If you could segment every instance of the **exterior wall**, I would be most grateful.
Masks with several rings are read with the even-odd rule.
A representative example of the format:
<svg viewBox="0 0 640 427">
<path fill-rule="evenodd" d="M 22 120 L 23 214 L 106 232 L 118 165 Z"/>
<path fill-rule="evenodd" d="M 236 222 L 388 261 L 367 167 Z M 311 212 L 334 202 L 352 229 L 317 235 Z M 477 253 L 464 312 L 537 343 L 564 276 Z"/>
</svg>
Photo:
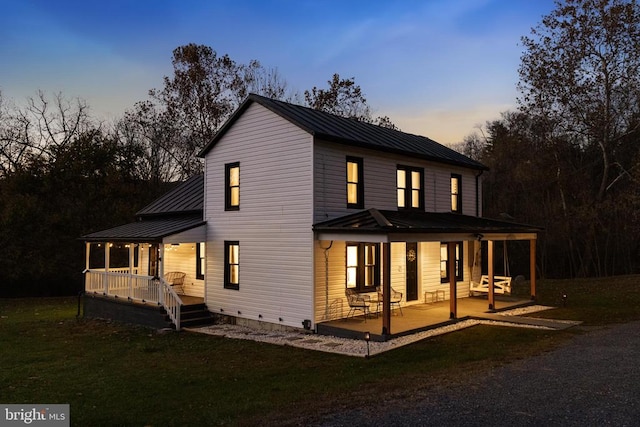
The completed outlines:
<svg viewBox="0 0 640 427">
<path fill-rule="evenodd" d="M 313 256 L 314 238 L 311 226 L 313 222 L 312 168 L 312 136 L 258 104 L 253 102 L 207 154 L 205 160 L 205 199 L 204 214 L 207 225 L 206 255 L 207 261 L 206 284 L 206 304 L 212 312 L 300 328 L 304 319 L 313 319 Z M 239 290 L 224 289 L 224 241 L 239 241 Z M 240 209 L 236 211 L 225 211 L 225 164 L 240 162 Z"/>
<path fill-rule="evenodd" d="M 420 245 L 421 260 L 423 261 L 421 268 L 422 280 L 421 279 L 422 288 L 419 297 L 420 301 L 424 301 L 424 292 L 440 290 L 444 291 L 445 299 L 450 299 L 450 287 L 449 282 L 442 283 L 440 276 L 440 242 L 422 242 Z M 463 242 L 463 280 L 457 282 L 457 298 L 469 296 L 469 283 L 471 275 L 470 265 L 473 261 L 468 258 L 469 254 L 468 245 L 469 242 Z"/>
<path fill-rule="evenodd" d="M 424 203 L 426 211 L 437 212 L 451 212 L 450 178 L 452 173 L 462 175 L 462 214 L 476 216 L 476 171 L 454 166 L 421 160 L 410 157 L 379 152 L 327 142 L 318 142 L 315 146 L 314 168 L 315 172 L 315 208 L 314 221 L 320 222 L 358 211 L 354 209 L 346 209 L 346 156 L 363 157 L 365 203 L 364 209 L 373 208 L 389 210 L 397 210 L 396 171 L 398 164 L 424 168 Z"/>
<path fill-rule="evenodd" d="M 139 257 L 138 270 L 140 275 L 149 275 L 149 253 L 150 245 L 145 243 L 139 245 Z"/>
<path fill-rule="evenodd" d="M 200 297 L 204 297 L 204 280 L 196 279 L 196 242 L 193 243 L 184 243 L 177 245 L 165 245 L 164 252 L 164 273 L 178 271 L 186 273 L 185 281 L 183 287 L 185 295 Z"/>
<path fill-rule="evenodd" d="M 315 323 L 343 318 L 347 316 L 349 309 L 345 295 L 346 259 L 346 241 L 317 241 L 315 245 Z M 403 293 L 403 300 L 402 305 L 418 304 L 424 302 L 424 291 L 444 290 L 446 300 L 450 295 L 449 283 L 441 283 L 440 274 L 440 242 L 420 242 L 418 248 L 418 300 L 406 303 L 406 244 L 402 242 L 391 243 L 391 285 L 395 290 Z M 468 296 L 471 260 L 463 259 L 464 269 L 464 280 L 457 283 L 458 298 Z M 466 257 L 468 252 L 467 247 L 467 241 L 463 247 Z M 375 293 L 368 294 L 373 298 Z"/>
</svg>

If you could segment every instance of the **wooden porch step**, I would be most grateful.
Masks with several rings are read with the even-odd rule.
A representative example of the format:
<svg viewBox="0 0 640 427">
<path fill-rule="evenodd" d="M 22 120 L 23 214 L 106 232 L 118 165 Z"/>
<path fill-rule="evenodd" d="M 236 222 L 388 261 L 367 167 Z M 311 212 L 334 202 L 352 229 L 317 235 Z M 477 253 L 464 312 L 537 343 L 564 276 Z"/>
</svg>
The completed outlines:
<svg viewBox="0 0 640 427">
<path fill-rule="evenodd" d="M 213 314 L 209 311 L 204 303 L 197 303 L 199 304 L 182 305 L 180 315 L 181 323 L 181 328 L 186 327 L 200 326 L 204 325 L 213 324 L 215 321 Z"/>
</svg>

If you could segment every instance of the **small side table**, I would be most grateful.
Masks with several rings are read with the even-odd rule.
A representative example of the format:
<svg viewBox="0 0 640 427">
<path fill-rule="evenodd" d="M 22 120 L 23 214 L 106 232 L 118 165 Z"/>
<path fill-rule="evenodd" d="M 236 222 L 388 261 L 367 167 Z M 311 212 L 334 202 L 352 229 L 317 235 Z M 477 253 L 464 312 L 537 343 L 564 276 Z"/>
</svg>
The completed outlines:
<svg viewBox="0 0 640 427">
<path fill-rule="evenodd" d="M 425 291 L 424 296 L 424 303 L 433 303 L 442 300 L 443 302 L 445 298 L 445 294 L 444 290 L 438 289 L 439 290 L 431 291 Z M 428 296 L 430 296 L 430 301 L 428 302 L 427 299 Z"/>
</svg>

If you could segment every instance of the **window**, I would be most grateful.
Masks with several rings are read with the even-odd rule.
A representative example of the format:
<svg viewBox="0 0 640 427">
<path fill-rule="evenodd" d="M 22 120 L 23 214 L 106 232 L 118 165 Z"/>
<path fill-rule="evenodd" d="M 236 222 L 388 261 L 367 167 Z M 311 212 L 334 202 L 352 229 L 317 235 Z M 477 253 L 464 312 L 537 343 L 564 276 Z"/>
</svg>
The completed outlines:
<svg viewBox="0 0 640 427">
<path fill-rule="evenodd" d="M 362 209 L 364 206 L 364 194 L 363 171 L 363 159 L 355 157 L 347 157 L 346 161 L 347 167 L 347 174 L 346 178 L 347 184 L 347 208 L 357 208 Z"/>
<path fill-rule="evenodd" d="M 200 280 L 204 279 L 204 275 L 206 270 L 205 253 L 205 242 L 200 242 L 196 244 L 196 279 L 200 279 Z"/>
<path fill-rule="evenodd" d="M 374 288 L 380 284 L 380 266 L 379 244 L 367 243 L 348 243 L 346 249 L 346 284 L 347 288 L 365 292 L 372 292 Z"/>
<path fill-rule="evenodd" d="M 225 165 L 225 210 L 239 210 L 240 188 L 239 178 L 240 170 L 240 166 L 238 162 L 234 163 L 228 164 Z"/>
<path fill-rule="evenodd" d="M 462 213 L 461 185 L 461 179 L 462 179 L 461 175 L 455 174 L 451 174 L 451 211 L 455 213 Z"/>
<path fill-rule="evenodd" d="M 450 281 L 449 274 L 448 243 L 441 243 L 441 259 L 440 263 L 441 267 L 441 282 L 446 283 Z M 462 246 L 462 242 L 458 242 L 456 245 L 456 255 L 455 264 L 456 280 L 460 281 L 463 280 L 463 269 L 462 271 L 463 261 L 462 257 L 463 255 Z"/>
<path fill-rule="evenodd" d="M 399 209 L 413 209 L 424 210 L 423 168 L 418 168 L 405 166 L 398 166 L 397 171 L 397 201 Z"/>
<path fill-rule="evenodd" d="M 239 289 L 239 241 L 225 241 L 225 268 L 224 287 L 230 289 Z"/>
</svg>

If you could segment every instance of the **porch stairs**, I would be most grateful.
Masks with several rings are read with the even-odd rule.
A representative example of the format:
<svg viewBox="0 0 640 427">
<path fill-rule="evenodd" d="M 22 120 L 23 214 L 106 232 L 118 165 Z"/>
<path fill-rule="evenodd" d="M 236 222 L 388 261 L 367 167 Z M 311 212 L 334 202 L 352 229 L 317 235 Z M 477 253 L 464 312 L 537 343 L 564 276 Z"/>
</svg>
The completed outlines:
<svg viewBox="0 0 640 427">
<path fill-rule="evenodd" d="M 186 304 L 181 306 L 180 315 L 180 328 L 214 324 L 215 320 L 213 314 L 209 311 L 204 303 L 197 303 L 195 304 Z M 166 319 L 170 322 L 167 314 Z M 175 324 L 171 326 L 175 329 Z"/>
</svg>

